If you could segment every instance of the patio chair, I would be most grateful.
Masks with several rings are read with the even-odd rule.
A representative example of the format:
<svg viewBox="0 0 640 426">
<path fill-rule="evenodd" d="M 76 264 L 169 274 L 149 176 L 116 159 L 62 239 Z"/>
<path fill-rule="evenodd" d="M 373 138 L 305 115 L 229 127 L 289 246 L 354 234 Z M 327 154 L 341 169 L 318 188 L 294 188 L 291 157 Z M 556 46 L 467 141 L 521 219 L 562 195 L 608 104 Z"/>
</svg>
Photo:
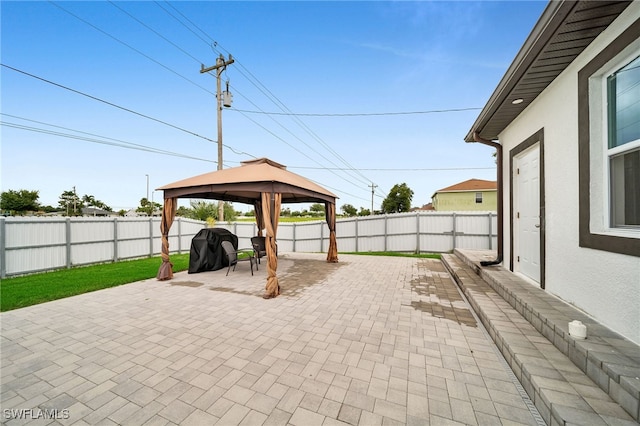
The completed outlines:
<svg viewBox="0 0 640 426">
<path fill-rule="evenodd" d="M 238 262 L 245 261 L 249 261 L 251 269 L 251 273 L 253 276 L 253 266 L 255 262 L 255 258 L 252 249 L 243 249 L 235 250 L 232 243 L 228 241 L 222 241 L 221 244 L 224 251 L 227 257 L 228 261 L 228 267 L 226 275 L 228 276 L 229 271 L 232 265 L 234 272 L 236 266 Z M 248 257 L 239 257 L 238 254 L 243 253 Z"/>
<path fill-rule="evenodd" d="M 257 259 L 259 265 L 261 257 L 267 256 L 266 247 L 266 237 L 262 236 L 255 236 L 251 237 L 251 241 L 255 255 Z M 276 246 L 276 257 L 277 255 L 277 244 Z"/>
<path fill-rule="evenodd" d="M 260 262 L 261 257 L 266 256 L 266 242 L 265 244 L 266 238 L 263 236 L 256 236 L 251 238 L 251 244 L 252 244 L 255 255 L 258 261 L 259 264 Z"/>
</svg>

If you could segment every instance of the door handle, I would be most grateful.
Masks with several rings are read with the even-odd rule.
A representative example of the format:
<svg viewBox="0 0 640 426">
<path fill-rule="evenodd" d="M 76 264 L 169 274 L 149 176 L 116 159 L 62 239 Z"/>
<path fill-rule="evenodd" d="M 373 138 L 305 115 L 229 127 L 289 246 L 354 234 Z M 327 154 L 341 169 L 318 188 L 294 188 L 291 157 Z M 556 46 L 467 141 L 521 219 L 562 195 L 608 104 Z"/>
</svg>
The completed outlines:
<svg viewBox="0 0 640 426">
<path fill-rule="evenodd" d="M 540 224 L 536 224 L 535 226 L 536 228 L 540 228 Z"/>
</svg>

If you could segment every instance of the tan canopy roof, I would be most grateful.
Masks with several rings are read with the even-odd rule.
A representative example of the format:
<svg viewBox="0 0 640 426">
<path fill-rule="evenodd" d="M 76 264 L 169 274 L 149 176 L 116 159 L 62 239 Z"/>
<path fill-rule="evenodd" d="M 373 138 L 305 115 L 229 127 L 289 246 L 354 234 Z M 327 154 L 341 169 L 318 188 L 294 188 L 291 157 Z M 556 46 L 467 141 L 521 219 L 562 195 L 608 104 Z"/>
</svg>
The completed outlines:
<svg viewBox="0 0 640 426">
<path fill-rule="evenodd" d="M 262 193 L 273 192 L 282 194 L 282 203 L 323 202 L 335 203 L 336 195 L 305 178 L 287 170 L 285 166 L 266 158 L 242 162 L 241 166 L 212 172 L 192 177 L 157 188 L 164 191 L 164 198 L 200 198 L 239 202 L 251 204 L 260 199 Z"/>
</svg>

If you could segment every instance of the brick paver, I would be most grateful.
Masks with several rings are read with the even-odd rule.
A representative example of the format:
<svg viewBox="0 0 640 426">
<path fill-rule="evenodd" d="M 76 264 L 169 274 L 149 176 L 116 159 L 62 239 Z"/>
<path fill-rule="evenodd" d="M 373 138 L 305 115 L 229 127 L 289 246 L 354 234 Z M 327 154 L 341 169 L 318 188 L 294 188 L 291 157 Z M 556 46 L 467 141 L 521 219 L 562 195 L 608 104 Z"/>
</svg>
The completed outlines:
<svg viewBox="0 0 640 426">
<path fill-rule="evenodd" d="M 225 277 L 225 270 L 195 274 L 179 273 L 169 282 L 148 280 L 1 314 L 2 346 L 1 386 L 2 424 L 26 424 L 25 416 L 55 415 L 59 424 L 132 424 L 308 425 L 481 424 L 496 423 L 537 424 L 493 349 L 439 261 L 423 259 L 342 255 L 338 264 L 325 263 L 323 254 L 290 253 L 280 255 L 277 266 L 283 294 L 275 299 L 261 299 L 266 278 L 265 263 L 254 276 L 242 265 Z"/>
</svg>

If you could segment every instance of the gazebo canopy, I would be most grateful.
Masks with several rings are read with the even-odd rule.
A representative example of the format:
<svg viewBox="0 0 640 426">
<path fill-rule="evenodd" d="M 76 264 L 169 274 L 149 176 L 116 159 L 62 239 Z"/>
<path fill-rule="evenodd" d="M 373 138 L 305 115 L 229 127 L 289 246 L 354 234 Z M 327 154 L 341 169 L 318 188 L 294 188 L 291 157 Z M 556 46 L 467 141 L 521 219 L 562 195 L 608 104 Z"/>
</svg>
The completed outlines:
<svg viewBox="0 0 640 426">
<path fill-rule="evenodd" d="M 266 158 L 261 158 L 254 160 L 242 162 L 241 166 L 212 172 L 192 177 L 157 188 L 164 191 L 164 198 L 199 198 L 212 199 L 250 204 L 261 199 L 261 194 L 267 192 L 281 193 L 283 203 L 322 202 L 335 204 L 336 195 L 305 178 L 287 170 L 285 166 Z"/>
<path fill-rule="evenodd" d="M 286 166 L 265 158 L 254 160 L 242 162 L 241 166 L 203 174 L 172 183 L 158 188 L 163 191 L 165 200 L 161 224 L 162 242 L 162 264 L 156 277 L 160 280 L 172 279 L 173 274 L 169 256 L 168 234 L 176 212 L 178 198 L 200 198 L 253 204 L 255 209 L 258 235 L 262 235 L 262 229 L 266 229 L 266 247 L 268 261 L 267 270 L 266 298 L 274 297 L 281 293 L 277 278 L 276 236 L 281 203 L 323 202 L 325 206 L 326 218 L 330 233 L 327 262 L 338 262 L 335 229 L 335 201 L 337 197 L 329 191 L 301 176 L 286 170 Z"/>
</svg>

